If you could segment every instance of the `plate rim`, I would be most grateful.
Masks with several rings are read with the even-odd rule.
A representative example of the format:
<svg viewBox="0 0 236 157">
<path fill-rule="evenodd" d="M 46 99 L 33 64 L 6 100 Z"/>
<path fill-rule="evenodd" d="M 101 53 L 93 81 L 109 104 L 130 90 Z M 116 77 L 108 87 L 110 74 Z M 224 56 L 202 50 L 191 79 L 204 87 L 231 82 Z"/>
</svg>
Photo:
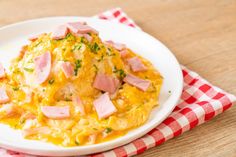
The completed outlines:
<svg viewBox="0 0 236 157">
<path fill-rule="evenodd" d="M 172 105 L 172 106 L 165 115 L 161 118 L 157 124 L 153 124 L 150 126 L 143 132 L 139 134 L 137 133 L 134 135 L 127 134 L 121 137 L 117 138 L 113 140 L 102 143 L 91 145 L 82 146 L 70 147 L 60 147 L 60 150 L 56 149 L 46 148 L 34 149 L 34 150 L 39 151 L 46 151 L 51 153 L 55 153 L 59 151 L 62 151 L 66 153 L 74 152 L 78 152 L 82 149 L 86 149 L 91 150 L 98 149 L 100 150 L 94 151 L 93 152 L 93 153 L 97 153 L 102 151 L 107 150 L 121 146 L 141 137 L 165 120 L 168 117 L 175 107 L 181 95 L 183 87 L 183 77 L 181 68 L 179 63 L 172 51 L 159 40 L 151 35 L 147 33 L 142 30 L 141 31 L 125 25 L 114 21 L 110 21 L 99 19 L 95 17 L 73 16 L 53 16 L 49 17 L 37 18 L 23 21 L 14 23 L 1 27 L 0 28 L 0 32 L 4 30 L 4 29 L 8 29 L 12 27 L 16 27 L 20 25 L 22 25 L 33 22 L 36 22 L 40 20 L 60 19 L 61 18 L 75 18 L 89 20 L 102 21 L 108 23 L 113 23 L 120 26 L 125 27 L 128 29 L 132 29 L 135 31 L 140 32 L 151 38 L 155 40 L 169 52 L 168 54 L 172 59 L 175 63 L 177 65 L 177 69 L 179 76 L 180 82 L 178 85 L 177 94 L 174 100 L 173 99 L 175 105 Z M 16 144 L 13 145 L 8 142 L 1 142 L 0 140 L 0 146 L 4 148 L 16 150 L 22 152 L 21 150 L 30 151 L 32 150 L 26 146 L 20 146 Z M 108 149 L 101 149 L 102 148 L 110 148 Z M 126 138 L 129 140 L 124 141 L 125 139 Z M 143 126 L 148 123 L 146 123 L 141 126 Z M 137 127 L 136 129 L 132 129 L 134 130 L 138 129 Z M 116 144 L 119 143 L 118 145 Z M 43 154 L 38 154 L 41 155 Z"/>
</svg>

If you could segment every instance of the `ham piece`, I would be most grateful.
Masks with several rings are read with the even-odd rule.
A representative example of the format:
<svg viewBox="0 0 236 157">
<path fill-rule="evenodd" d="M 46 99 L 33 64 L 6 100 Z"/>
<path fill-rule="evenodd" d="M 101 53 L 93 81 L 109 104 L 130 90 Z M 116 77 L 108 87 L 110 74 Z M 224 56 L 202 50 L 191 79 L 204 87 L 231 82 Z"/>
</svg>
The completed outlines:
<svg viewBox="0 0 236 157">
<path fill-rule="evenodd" d="M 146 71 L 147 69 L 147 68 L 141 61 L 138 57 L 134 57 L 127 60 L 127 61 L 131 68 L 133 72 L 135 72 Z"/>
<path fill-rule="evenodd" d="M 81 33 L 79 34 L 92 33 L 98 34 L 98 32 L 93 28 L 89 26 L 84 23 L 80 22 L 69 22 L 71 23 L 67 23 L 67 26 L 71 33 L 74 34 Z"/>
<path fill-rule="evenodd" d="M 76 96 L 75 95 L 72 99 L 72 100 L 76 107 L 75 106 L 76 110 L 78 107 L 78 109 L 81 114 L 81 115 L 85 115 L 85 109 L 81 100 L 80 97 Z"/>
<path fill-rule="evenodd" d="M 95 78 L 95 80 L 93 84 L 93 87 L 100 90 L 107 92 L 109 92 L 111 94 L 115 93 L 115 91 L 116 91 L 118 87 L 120 82 L 119 81 L 118 79 L 112 76 L 109 76 L 105 74 L 99 73 L 98 73 Z"/>
<path fill-rule="evenodd" d="M 105 93 L 102 95 L 93 102 L 95 108 L 99 118 L 102 119 L 102 118 L 106 118 L 118 110 L 116 108 L 113 104 L 109 97 L 109 94 L 107 93 Z"/>
<path fill-rule="evenodd" d="M 146 91 L 150 85 L 152 83 L 148 80 L 141 79 L 133 75 L 129 74 L 128 73 L 124 79 L 124 83 L 125 82 L 138 88 L 143 91 Z"/>
<path fill-rule="evenodd" d="M 61 68 L 66 77 L 66 78 L 70 78 L 72 75 L 73 77 L 74 71 L 73 67 L 70 62 L 62 62 L 61 64 Z"/>
<path fill-rule="evenodd" d="M 56 40 L 65 38 L 68 32 L 68 29 L 66 25 L 61 25 L 59 26 L 53 31 L 51 37 L 53 38 L 51 39 L 56 39 Z"/>
<path fill-rule="evenodd" d="M 53 119 L 62 119 L 70 117 L 70 110 L 69 106 L 65 106 L 61 107 L 57 106 L 42 106 L 41 109 L 42 113 L 47 117 Z"/>
<path fill-rule="evenodd" d="M 121 43 L 116 43 L 110 40 L 106 41 L 105 40 L 105 44 L 111 45 L 112 46 L 119 51 L 126 49 L 126 45 Z"/>
<path fill-rule="evenodd" d="M 51 68 L 51 53 L 49 52 L 47 52 L 39 56 L 34 59 L 35 65 L 35 71 L 36 79 L 36 83 L 40 84 L 46 81 L 50 74 Z"/>
</svg>

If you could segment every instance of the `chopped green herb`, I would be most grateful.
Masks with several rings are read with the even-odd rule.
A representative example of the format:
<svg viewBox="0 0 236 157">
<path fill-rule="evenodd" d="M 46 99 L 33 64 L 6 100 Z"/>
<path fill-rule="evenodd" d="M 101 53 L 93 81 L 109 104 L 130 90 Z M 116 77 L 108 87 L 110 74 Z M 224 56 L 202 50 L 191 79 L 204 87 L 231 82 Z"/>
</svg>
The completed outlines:
<svg viewBox="0 0 236 157">
<path fill-rule="evenodd" d="M 171 93 L 170 89 L 168 92 L 169 93 Z"/>
<path fill-rule="evenodd" d="M 82 36 L 80 42 L 83 43 L 85 43 L 85 38 L 83 37 Z"/>
<path fill-rule="evenodd" d="M 105 130 L 105 134 L 106 132 L 107 134 L 111 132 L 112 130 L 112 128 L 106 128 Z"/>
<path fill-rule="evenodd" d="M 12 88 L 14 91 L 18 91 L 19 89 L 19 87 L 14 87 Z"/>
<path fill-rule="evenodd" d="M 76 140 L 75 139 L 75 144 L 78 145 L 80 145 L 80 143 Z"/>
<path fill-rule="evenodd" d="M 48 82 L 50 84 L 52 84 L 56 81 L 54 79 L 50 79 Z"/>
<path fill-rule="evenodd" d="M 35 70 L 31 68 L 24 67 L 24 70 L 28 72 L 33 72 Z"/>
<path fill-rule="evenodd" d="M 40 41 L 36 44 L 35 45 L 34 47 L 36 47 L 42 43 L 42 41 Z"/>
<path fill-rule="evenodd" d="M 78 69 L 82 66 L 81 62 L 83 61 L 81 60 L 76 60 L 75 64 L 76 66 L 74 70 L 75 77 L 76 75 L 77 77 L 78 71 Z"/>
<path fill-rule="evenodd" d="M 79 51 L 81 49 L 82 45 L 81 43 L 79 44 L 75 44 L 72 50 L 74 52 Z"/>
<path fill-rule="evenodd" d="M 24 124 L 26 120 L 27 119 L 23 118 L 21 119 L 20 119 L 19 123 L 22 124 Z"/>
<path fill-rule="evenodd" d="M 100 48 L 99 46 L 96 42 L 92 45 L 90 45 L 90 48 L 92 52 L 96 54 L 98 50 L 99 52 Z"/>
<path fill-rule="evenodd" d="M 122 80 L 126 75 L 123 69 L 117 69 L 117 67 L 115 66 L 113 71 L 114 73 L 118 73 L 118 75 L 119 75 Z"/>
</svg>

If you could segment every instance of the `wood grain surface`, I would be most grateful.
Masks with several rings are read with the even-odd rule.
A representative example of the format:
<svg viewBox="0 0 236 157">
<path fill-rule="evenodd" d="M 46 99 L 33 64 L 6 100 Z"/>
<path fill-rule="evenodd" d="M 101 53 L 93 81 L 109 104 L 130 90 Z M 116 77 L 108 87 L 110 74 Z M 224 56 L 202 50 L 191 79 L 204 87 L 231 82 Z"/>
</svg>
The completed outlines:
<svg viewBox="0 0 236 157">
<path fill-rule="evenodd" d="M 236 94 L 236 0 L 138 0 L 126 0 L 122 1 L 112 0 L 55 0 L 0 0 L 0 26 L 2 26 L 24 20 L 50 16 L 72 15 L 85 16 L 91 16 L 108 9 L 116 7 L 120 7 L 132 18 L 147 32 L 160 40 L 168 46 L 176 56 L 180 63 L 197 72 L 213 84 L 218 86 L 231 93 Z M 157 147 L 151 149 L 140 155 L 140 157 L 220 157 L 236 157 L 236 106 L 233 106 L 231 109 L 220 115 L 208 122 L 176 138 L 172 139 Z"/>
</svg>

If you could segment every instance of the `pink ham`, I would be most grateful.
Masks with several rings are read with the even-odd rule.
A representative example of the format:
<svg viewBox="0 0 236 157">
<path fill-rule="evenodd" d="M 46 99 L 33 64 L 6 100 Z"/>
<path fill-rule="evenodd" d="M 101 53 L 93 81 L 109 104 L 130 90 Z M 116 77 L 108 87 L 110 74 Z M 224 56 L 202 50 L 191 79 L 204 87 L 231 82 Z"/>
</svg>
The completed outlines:
<svg viewBox="0 0 236 157">
<path fill-rule="evenodd" d="M 85 109 L 83 104 L 81 100 L 78 96 L 74 96 L 72 99 L 73 103 L 77 106 L 75 107 L 78 108 L 80 113 L 82 114 L 80 115 L 85 115 L 86 113 L 85 114 Z"/>
<path fill-rule="evenodd" d="M 119 51 L 122 58 L 123 58 L 127 57 L 128 53 L 127 49 L 125 49 L 120 51 Z"/>
<path fill-rule="evenodd" d="M 68 32 L 68 29 L 66 25 L 61 25 L 57 27 L 52 33 L 52 36 L 51 34 L 52 39 L 55 39 L 56 40 L 65 38 Z"/>
<path fill-rule="evenodd" d="M 99 118 L 102 119 L 102 118 L 106 118 L 118 110 L 116 108 L 113 104 L 109 97 L 109 94 L 107 93 L 105 93 L 102 95 L 97 99 L 93 102 L 95 108 Z"/>
<path fill-rule="evenodd" d="M 61 64 L 61 68 L 67 79 L 68 78 L 69 78 L 73 76 L 74 72 L 73 67 L 70 62 L 62 62 Z"/>
<path fill-rule="evenodd" d="M 109 92 L 111 94 L 115 93 L 115 91 L 116 91 L 118 87 L 120 82 L 119 81 L 119 80 L 111 76 L 105 75 L 107 74 L 98 73 L 96 76 L 95 80 L 93 84 L 93 87 L 100 90 L 107 92 Z"/>
<path fill-rule="evenodd" d="M 141 79 L 133 75 L 129 74 L 124 78 L 124 82 L 125 82 L 138 88 L 143 91 L 146 91 L 149 87 L 151 83 L 149 80 L 147 80 Z"/>
<path fill-rule="evenodd" d="M 90 43 L 92 41 L 92 37 L 88 34 L 83 34 L 83 38 L 84 36 Z"/>
<path fill-rule="evenodd" d="M 35 65 L 35 71 L 36 79 L 36 83 L 40 84 L 46 81 L 50 74 L 51 68 L 51 53 L 49 52 L 47 52 L 39 56 L 34 59 Z"/>
<path fill-rule="evenodd" d="M 36 128 L 31 128 L 22 130 L 22 135 L 25 137 L 37 134 L 50 134 L 51 132 L 51 130 L 47 127 L 40 127 Z"/>
<path fill-rule="evenodd" d="M 87 23 L 75 22 L 70 22 L 72 23 L 67 23 L 67 26 L 72 34 L 76 34 L 79 33 L 83 34 L 88 33 L 93 33 L 98 34 L 98 32 L 94 29 L 91 27 L 87 25 L 85 24 Z"/>
<path fill-rule="evenodd" d="M 62 119 L 70 117 L 70 110 L 69 106 L 60 107 L 56 106 L 42 106 L 41 109 L 42 113 L 47 117 L 53 119 Z"/>
<path fill-rule="evenodd" d="M 76 36 L 79 37 L 83 37 L 89 41 L 87 42 L 91 42 L 93 38 L 91 38 L 93 37 L 88 34 L 75 33 L 77 34 L 72 33 Z"/>
<path fill-rule="evenodd" d="M 121 43 L 116 43 L 110 40 L 106 41 L 105 40 L 105 44 L 111 45 L 112 46 L 119 51 L 126 49 L 126 45 Z"/>
<path fill-rule="evenodd" d="M 5 70 L 2 64 L 0 62 L 0 79 L 5 77 L 6 73 L 5 75 Z"/>
<path fill-rule="evenodd" d="M 10 101 L 10 99 L 7 94 L 5 89 L 1 87 L 0 88 L 0 104 L 2 104 L 6 103 Z"/>
<path fill-rule="evenodd" d="M 141 61 L 138 57 L 134 57 L 127 60 L 127 61 L 131 68 L 133 72 L 135 72 L 146 71 L 147 69 L 147 68 Z"/>
</svg>

